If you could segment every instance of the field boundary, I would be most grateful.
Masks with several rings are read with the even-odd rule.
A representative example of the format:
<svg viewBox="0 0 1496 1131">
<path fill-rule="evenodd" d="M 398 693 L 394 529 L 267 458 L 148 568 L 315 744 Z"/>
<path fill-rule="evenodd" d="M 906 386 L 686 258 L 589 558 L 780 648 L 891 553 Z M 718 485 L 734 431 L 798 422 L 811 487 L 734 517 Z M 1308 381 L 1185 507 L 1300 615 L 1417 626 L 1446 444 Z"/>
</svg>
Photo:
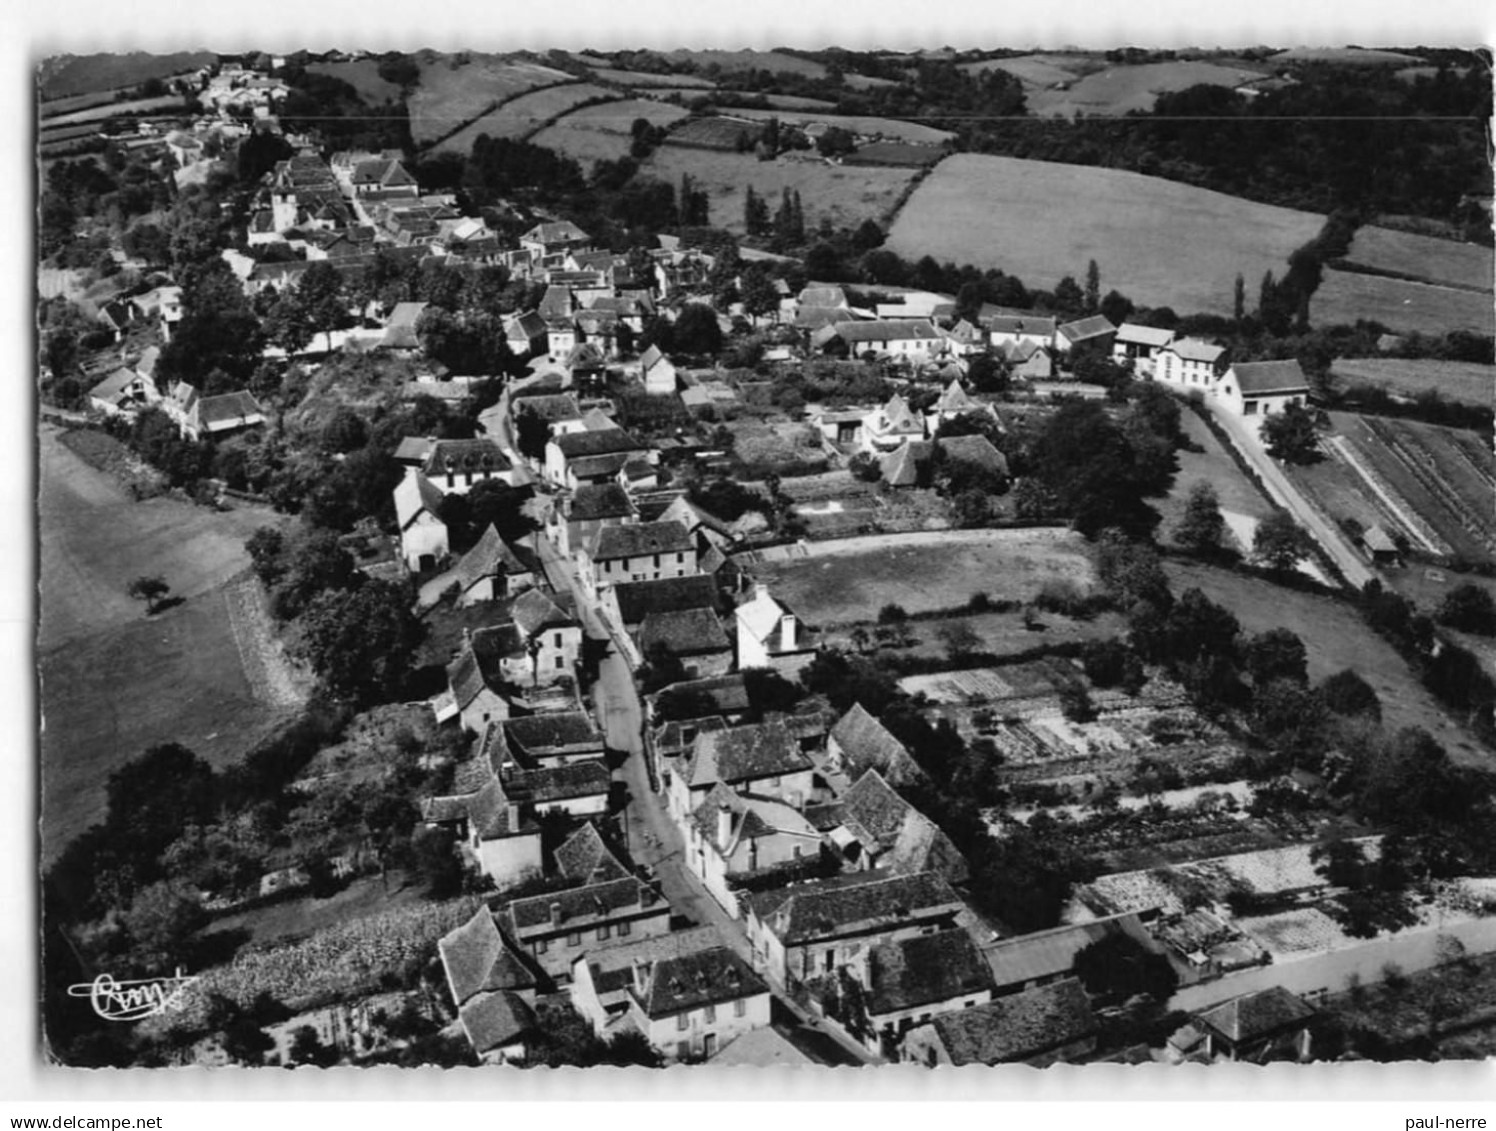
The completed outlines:
<svg viewBox="0 0 1496 1131">
<path fill-rule="evenodd" d="M 426 152 L 442 144 L 463 130 L 512 101 L 536 92 L 556 87 L 581 84 L 584 80 L 574 76 L 567 79 L 517 92 L 496 100 L 489 104 L 479 113 L 461 122 L 446 132 L 416 146 L 417 152 Z"/>
<path fill-rule="evenodd" d="M 256 699 L 275 706 L 302 707 L 308 699 L 301 680 L 275 637 L 260 585 L 251 571 L 245 570 L 224 585 L 223 592 L 231 628 L 246 678 Z"/>
</svg>

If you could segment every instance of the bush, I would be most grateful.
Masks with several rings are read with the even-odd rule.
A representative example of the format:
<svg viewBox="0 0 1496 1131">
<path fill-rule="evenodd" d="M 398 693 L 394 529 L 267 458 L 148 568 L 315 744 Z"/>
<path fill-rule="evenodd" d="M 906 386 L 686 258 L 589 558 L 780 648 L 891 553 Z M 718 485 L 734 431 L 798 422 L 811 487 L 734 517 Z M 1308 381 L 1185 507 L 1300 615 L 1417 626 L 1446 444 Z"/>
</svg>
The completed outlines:
<svg viewBox="0 0 1496 1131">
<path fill-rule="evenodd" d="M 901 605 L 890 603 L 883 606 L 878 612 L 877 623 L 881 625 L 887 625 L 903 623 L 909 619 L 907 611 Z"/>
</svg>

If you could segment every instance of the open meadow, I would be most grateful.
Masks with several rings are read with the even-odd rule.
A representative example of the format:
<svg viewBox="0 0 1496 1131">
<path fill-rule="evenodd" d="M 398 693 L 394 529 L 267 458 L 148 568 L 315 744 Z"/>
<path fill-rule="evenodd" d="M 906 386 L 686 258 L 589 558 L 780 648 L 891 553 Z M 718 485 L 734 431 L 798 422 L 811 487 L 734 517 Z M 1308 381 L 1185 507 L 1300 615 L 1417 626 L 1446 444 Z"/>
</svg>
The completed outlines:
<svg viewBox="0 0 1496 1131">
<path fill-rule="evenodd" d="M 1289 628 L 1303 640 L 1307 654 L 1309 678 L 1316 683 L 1345 668 L 1353 669 L 1373 687 L 1381 701 L 1384 726 L 1392 730 L 1413 726 L 1425 729 L 1446 747 L 1452 758 L 1461 763 L 1492 768 L 1492 755 L 1454 724 L 1389 643 L 1373 633 L 1352 604 L 1325 596 L 1284 588 L 1269 581 L 1196 562 L 1169 559 L 1163 564 L 1176 596 L 1191 588 L 1200 588 L 1209 599 L 1229 609 L 1246 633 L 1258 633 L 1274 628 Z"/>
<path fill-rule="evenodd" d="M 789 73 L 814 78 L 824 77 L 827 73 L 825 64 L 776 51 L 762 51 L 750 49 L 733 51 L 680 49 L 665 53 L 663 57 L 674 63 L 687 62 L 701 68 L 719 67 L 722 72 L 761 70 L 776 73 Z"/>
<path fill-rule="evenodd" d="M 1090 260 L 1098 262 L 1103 291 L 1115 288 L 1139 304 L 1171 307 L 1179 313 L 1231 314 L 1236 275 L 1255 281 L 1270 270 L 1281 276 L 1291 253 L 1317 234 L 1324 220 L 1319 215 L 1256 203 L 1162 179 L 1114 170 L 994 156 L 957 154 L 940 163 L 914 192 L 891 227 L 887 247 L 912 260 L 928 254 L 938 260 L 1004 270 L 1034 288 L 1052 288 L 1066 273 L 1081 279 Z"/>
<path fill-rule="evenodd" d="M 779 159 L 760 163 L 753 154 L 662 145 L 642 166 L 642 173 L 675 185 L 687 173 L 697 187 L 708 193 L 710 224 L 739 234 L 743 231 L 744 192 L 749 185 L 774 208 L 784 189 L 800 192 L 807 226 L 812 231 L 827 216 L 838 226 L 855 227 L 865 219 L 881 219 L 892 209 L 918 170 L 907 167 L 849 167 L 830 165 L 818 159 Z"/>
<path fill-rule="evenodd" d="M 1448 400 L 1489 408 L 1496 400 L 1496 367 L 1474 363 L 1421 359 L 1374 358 L 1370 359 L 1336 358 L 1331 365 L 1331 375 L 1349 385 L 1361 384 L 1383 387 L 1390 393 L 1411 397 L 1431 391 Z"/>
<path fill-rule="evenodd" d="M 1393 331 L 1441 334 L 1461 329 L 1489 336 L 1496 332 L 1496 318 L 1491 294 L 1332 269 L 1327 271 L 1310 301 L 1310 320 L 1317 329 L 1335 325 L 1352 325 L 1361 319 L 1377 322 Z"/>
<path fill-rule="evenodd" d="M 764 121 L 774 117 L 786 124 L 801 126 L 816 123 L 842 128 L 854 134 L 924 145 L 939 145 L 954 141 L 955 135 L 951 132 L 913 122 L 889 118 L 865 116 L 830 114 L 814 111 L 744 109 L 734 108 L 729 112 L 735 116 Z"/>
<path fill-rule="evenodd" d="M 657 126 L 668 126 L 688 114 L 683 108 L 648 99 L 627 99 L 584 107 L 566 115 L 530 138 L 533 144 L 559 152 L 584 163 L 600 160 L 615 160 L 628 155 L 632 122 L 642 118 Z"/>
<path fill-rule="evenodd" d="M 957 69 L 969 73 L 980 74 L 999 69 L 1020 79 L 1027 89 L 1042 88 L 1061 83 L 1073 82 L 1089 60 L 1082 56 L 1025 55 L 1006 58 L 975 61 L 957 64 Z"/>
<path fill-rule="evenodd" d="M 953 531 L 860 537 L 809 545 L 809 556 L 754 564 L 752 570 L 811 625 L 819 627 L 875 620 L 884 604 L 894 603 L 913 613 L 964 606 L 974 593 L 984 592 L 993 600 L 1030 601 L 1048 581 L 1067 581 L 1085 588 L 1093 584 L 1094 570 L 1081 536 L 1060 528 Z"/>
<path fill-rule="evenodd" d="M 137 51 L 125 53 L 109 52 L 85 55 L 55 56 L 41 65 L 38 84 L 42 99 L 52 99 L 137 86 L 153 78 L 167 79 L 216 63 L 216 54 L 205 51 L 192 51 L 169 54 L 157 54 Z"/>
<path fill-rule="evenodd" d="M 688 74 L 662 74 L 624 70 L 608 67 L 594 67 L 591 72 L 598 80 L 630 87 L 691 89 L 703 91 L 713 89 L 716 85 L 709 80 Z"/>
<path fill-rule="evenodd" d="M 1493 268 L 1496 264 L 1496 254 L 1488 247 L 1386 228 L 1366 226 L 1357 230 L 1346 258 L 1350 262 L 1374 269 L 1394 272 L 1427 282 L 1465 288 L 1490 293 L 1493 286 Z"/>
<path fill-rule="evenodd" d="M 472 56 L 468 62 L 460 62 L 454 57 L 433 54 L 420 56 L 422 64 L 419 84 L 407 102 L 412 137 L 418 145 L 427 143 L 485 115 L 498 104 L 534 89 L 577 81 L 566 72 L 525 61 L 512 61 L 500 56 Z"/>
<path fill-rule="evenodd" d="M 1165 498 L 1149 500 L 1162 518 L 1159 530 L 1160 541 L 1172 541 L 1175 528 L 1184 516 L 1190 492 L 1197 482 L 1207 482 L 1214 488 L 1222 511 L 1227 518 L 1229 529 L 1234 525 L 1231 516 L 1245 516 L 1248 520 L 1259 521 L 1269 516 L 1273 509 L 1202 420 L 1192 411 L 1183 411 L 1180 418 L 1181 429 L 1188 438 L 1203 449 L 1199 453 L 1180 448 L 1176 453 L 1178 468 L 1171 491 Z M 1238 545 L 1238 549 L 1250 553 L 1251 545 Z"/>
<path fill-rule="evenodd" d="M 40 432 L 40 623 L 38 651 L 42 719 L 41 768 L 44 857 L 51 858 L 72 838 L 102 817 L 106 775 L 157 742 L 179 741 L 218 766 L 236 760 L 289 715 L 287 705 L 265 683 L 264 658 L 255 654 L 252 629 L 230 581 L 249 566 L 243 539 L 276 516 L 250 508 L 221 513 L 163 497 L 134 503 L 110 476 L 89 466 L 58 442 L 56 430 L 45 427 Z M 145 573 L 162 575 L 182 602 L 147 619 L 142 604 L 125 596 L 130 579 Z M 240 637 L 250 652 L 247 672 Z"/>
<path fill-rule="evenodd" d="M 618 93 L 594 84 L 571 82 L 542 88 L 512 98 L 490 112 L 482 115 L 457 132 L 435 145 L 438 151 L 448 150 L 468 154 L 479 137 L 486 134 L 494 138 L 525 140 L 549 123 L 587 102 L 617 99 Z"/>
<path fill-rule="evenodd" d="M 1230 89 L 1266 76 L 1267 72 L 1201 61 L 1176 60 L 1167 62 L 1114 66 L 1088 74 L 1063 88 L 1045 86 L 1026 90 L 1028 110 L 1034 115 L 1044 117 L 1073 117 L 1080 113 L 1090 117 L 1120 116 L 1134 110 L 1150 111 L 1161 94 L 1179 91 L 1198 85 L 1220 86 Z"/>
<path fill-rule="evenodd" d="M 399 100 L 403 89 L 380 76 L 378 72 L 380 64 L 377 59 L 367 58 L 358 60 L 337 62 L 309 63 L 306 68 L 308 73 L 325 75 L 347 83 L 353 87 L 364 102 L 372 106 Z"/>
</svg>

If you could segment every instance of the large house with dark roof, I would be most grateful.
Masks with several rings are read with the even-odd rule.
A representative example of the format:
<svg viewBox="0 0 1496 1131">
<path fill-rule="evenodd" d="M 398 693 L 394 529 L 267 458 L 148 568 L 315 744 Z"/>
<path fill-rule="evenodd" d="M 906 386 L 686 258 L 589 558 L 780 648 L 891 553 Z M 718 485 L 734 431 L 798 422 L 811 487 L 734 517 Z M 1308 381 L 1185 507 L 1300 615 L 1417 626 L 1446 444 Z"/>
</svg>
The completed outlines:
<svg viewBox="0 0 1496 1131">
<path fill-rule="evenodd" d="M 466 494 L 475 483 L 491 480 L 514 486 L 514 469 L 495 439 L 488 437 L 470 439 L 438 439 L 429 443 L 421 470 L 444 494 Z"/>
<path fill-rule="evenodd" d="M 831 831 L 831 838 L 850 865 L 863 870 L 878 869 L 896 874 L 937 873 L 953 884 L 962 884 L 969 878 L 969 868 L 964 856 L 937 825 L 897 793 L 874 768 L 865 772 L 836 802 L 839 825 Z"/>
<path fill-rule="evenodd" d="M 1306 1061 L 1310 1055 L 1313 1029 L 1318 1019 L 1316 1009 L 1280 985 L 1236 997 L 1194 1015 L 1193 1020 L 1170 1037 L 1165 1048 L 1165 1058 L 1174 1062 L 1245 1061 L 1262 1064 L 1272 1060 Z"/>
<path fill-rule="evenodd" d="M 724 1044 L 750 1031 L 768 1026 L 771 1019 L 771 992 L 766 982 L 729 947 L 721 945 L 667 955 L 651 961 L 634 960 L 627 991 L 629 1017 L 651 1046 L 669 1063 L 711 1058 Z"/>
<path fill-rule="evenodd" d="M 944 1013 L 912 1029 L 903 1040 L 902 1060 L 931 1067 L 1020 1063 L 1039 1067 L 1078 1060 L 1095 1051 L 1099 1026 L 1083 987 L 1074 978 L 998 999 L 973 1008 Z"/>
<path fill-rule="evenodd" d="M 636 632 L 649 616 L 697 609 L 716 610 L 720 600 L 716 584 L 712 578 L 699 573 L 656 580 L 619 582 L 599 595 L 607 615 L 631 633 Z"/>
<path fill-rule="evenodd" d="M 461 1025 L 476 1055 L 485 1063 L 505 1063 L 526 1058 L 528 1040 L 535 1032 L 536 1020 L 532 1010 L 538 981 L 503 938 L 495 923 L 492 913 L 485 905 L 467 922 L 438 941 L 438 951 Z"/>
<path fill-rule="evenodd" d="M 586 484 L 625 483 L 625 470 L 631 462 L 652 461 L 653 455 L 649 448 L 624 430 L 614 427 L 553 435 L 546 445 L 545 476 L 551 483 L 574 491 Z"/>
<path fill-rule="evenodd" d="M 837 322 L 826 325 L 812 334 L 811 344 L 820 351 L 837 343 L 844 345 L 848 356 L 858 358 L 867 353 L 919 363 L 928 362 L 945 350 L 944 338 L 929 319 L 890 319 L 847 322 Z"/>
<path fill-rule="evenodd" d="M 854 975 L 863 986 L 868 1028 L 863 1042 L 873 1051 L 894 1058 L 908 1030 L 941 1015 L 975 1008 L 991 1000 L 991 976 L 967 930 L 956 927 L 925 934 L 884 941 L 872 946 L 854 967 Z"/>
<path fill-rule="evenodd" d="M 574 598 L 569 591 L 549 594 L 531 588 L 512 603 L 510 616 L 522 639 L 529 668 L 527 683 L 532 687 L 572 677 L 578 661 L 584 635 L 582 626 L 575 613 Z"/>
<path fill-rule="evenodd" d="M 497 915 L 501 926 L 520 952 L 529 956 L 540 969 L 554 979 L 570 979 L 575 961 L 613 940 L 628 941 L 668 934 L 671 906 L 658 891 L 634 877 L 622 877 L 511 901 Z"/>
<path fill-rule="evenodd" d="M 503 623 L 468 633 L 456 656 L 447 667 L 448 682 L 462 726 L 478 734 L 491 722 L 507 719 L 511 711 L 506 691 L 508 683 L 526 676 L 526 650 L 523 637 L 514 623 Z"/>
<path fill-rule="evenodd" d="M 552 512 L 550 522 L 553 539 L 565 557 L 573 558 L 583 546 L 587 546 L 598 530 L 606 526 L 629 525 L 639 522 L 638 510 L 627 490 L 615 480 L 596 484 L 584 484 L 562 497 Z"/>
<path fill-rule="evenodd" d="M 652 581 L 691 575 L 697 573 L 697 552 L 694 542 L 681 524 L 671 521 L 609 526 L 600 527 L 589 543 L 578 550 L 578 573 L 584 585 L 595 594 L 607 586 L 623 582 Z"/>
<path fill-rule="evenodd" d="M 504 736 L 512 755 L 518 763 L 528 768 L 549 768 L 587 761 L 603 762 L 605 755 L 605 740 L 590 714 L 583 711 L 549 713 L 511 718 L 502 724 Z"/>
<path fill-rule="evenodd" d="M 1125 322 L 1118 328 L 1113 345 L 1112 360 L 1119 364 L 1132 361 L 1135 375 L 1142 377 L 1151 376 L 1158 352 L 1174 341 L 1174 331 Z"/>
<path fill-rule="evenodd" d="M 399 533 L 402 559 L 412 573 L 432 572 L 446 559 L 450 551 L 449 532 L 441 513 L 442 492 L 419 470 L 407 473 L 395 487 L 393 495 Z"/>
<path fill-rule="evenodd" d="M 815 788 L 814 764 L 782 721 L 775 720 L 698 734 L 693 749 L 667 783 L 669 810 L 683 828 L 719 783 L 739 793 L 773 797 L 798 809 L 811 802 Z"/>
<path fill-rule="evenodd" d="M 1227 367 L 1227 350 L 1223 347 L 1197 338 L 1178 338 L 1157 350 L 1154 361 L 1153 379 L 1186 391 L 1197 389 L 1208 394 Z"/>
<path fill-rule="evenodd" d="M 573 1006 L 589 1023 L 600 1038 L 609 1040 L 624 1032 L 639 1030 L 630 1015 L 635 965 L 649 966 L 660 960 L 711 949 L 720 945 L 721 938 L 715 926 L 698 926 L 664 934 L 638 938 L 614 939 L 602 945 L 590 948 L 583 956 L 574 959 L 567 992 Z"/>
<path fill-rule="evenodd" d="M 742 899 L 755 966 L 782 982 L 809 980 L 862 962 L 869 950 L 880 943 L 910 938 L 954 927 L 966 906 L 947 882 L 934 872 L 903 876 L 872 873 L 842 876 L 754 893 Z"/>
<path fill-rule="evenodd" d="M 724 674 L 731 669 L 733 662 L 733 647 L 716 614 L 708 608 L 693 608 L 676 611 L 650 613 L 642 621 L 634 637 L 640 654 L 648 663 L 660 659 L 678 661 L 685 678 L 702 678 Z"/>
<path fill-rule="evenodd" d="M 1105 355 L 1111 354 L 1117 328 L 1103 315 L 1095 315 L 1064 324 L 1059 327 L 1055 339 L 1054 348 L 1062 354 L 1082 347 L 1093 348 Z"/>
<path fill-rule="evenodd" d="M 533 588 L 542 572 L 539 561 L 528 547 L 508 546 L 491 523 L 476 544 L 461 557 L 452 572 L 452 581 L 458 588 L 455 604 L 460 607 L 502 599 Z"/>
</svg>

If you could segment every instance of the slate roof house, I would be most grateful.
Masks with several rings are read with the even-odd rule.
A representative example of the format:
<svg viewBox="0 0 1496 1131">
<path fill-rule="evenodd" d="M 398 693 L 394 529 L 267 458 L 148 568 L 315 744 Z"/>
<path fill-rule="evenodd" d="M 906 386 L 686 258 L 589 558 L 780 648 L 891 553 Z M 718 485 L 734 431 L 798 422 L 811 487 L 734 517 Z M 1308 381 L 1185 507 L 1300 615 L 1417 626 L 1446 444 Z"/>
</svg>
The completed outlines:
<svg viewBox="0 0 1496 1131">
<path fill-rule="evenodd" d="M 639 461 L 652 462 L 655 457 L 650 449 L 621 428 L 612 427 L 605 429 L 584 431 L 553 436 L 547 444 L 545 466 L 547 478 L 557 485 L 575 490 L 587 483 L 623 482 L 626 465 Z"/>
<path fill-rule="evenodd" d="M 669 809 L 683 829 L 717 783 L 725 784 L 736 792 L 776 798 L 798 809 L 811 801 L 815 785 L 814 765 L 782 721 L 777 720 L 698 734 L 692 751 L 667 784 Z"/>
<path fill-rule="evenodd" d="M 440 515 L 443 493 L 419 471 L 409 472 L 396 486 L 393 493 L 401 546 L 401 557 L 412 574 L 435 570 L 450 552 L 448 527 Z"/>
<path fill-rule="evenodd" d="M 1227 362 L 1227 352 L 1224 347 L 1195 338 L 1179 338 L 1158 349 L 1154 357 L 1153 379 L 1186 390 L 1197 389 L 1208 393 L 1225 370 Z"/>
<path fill-rule="evenodd" d="M 945 349 L 944 337 L 929 319 L 899 319 L 844 322 L 833 322 L 813 332 L 811 342 L 815 348 L 823 350 L 835 343 L 844 344 L 849 357 L 858 358 L 867 353 L 922 363 L 930 361 Z"/>
<path fill-rule="evenodd" d="M 1064 324 L 1059 326 L 1054 345 L 1062 355 L 1082 346 L 1092 347 L 1110 356 L 1117 331 L 1115 326 L 1103 316 L 1095 315 Z"/>
<path fill-rule="evenodd" d="M 543 571 L 534 553 L 524 546 L 511 547 L 504 541 L 491 523 L 477 543 L 461 557 L 452 572 L 452 583 L 459 586 L 455 604 L 460 607 L 502 599 L 533 588 Z"/>
<path fill-rule="evenodd" d="M 943 1014 L 972 1009 L 991 1000 L 991 977 L 967 930 L 957 927 L 931 933 L 884 941 L 871 947 L 853 969 L 867 993 L 864 1000 L 869 1031 L 864 1042 L 872 1051 L 895 1058 L 908 1030 Z"/>
<path fill-rule="evenodd" d="M 827 754 L 832 767 L 854 781 L 860 778 L 869 770 L 877 770 L 886 782 L 894 786 L 925 783 L 929 779 L 923 770 L 898 740 L 859 703 L 855 703 L 829 731 L 827 742 Z"/>
<path fill-rule="evenodd" d="M 493 480 L 514 486 L 514 469 L 496 440 L 489 436 L 469 439 L 438 439 L 429 443 L 421 471 L 445 494 L 466 494 L 476 482 Z"/>
<path fill-rule="evenodd" d="M 925 421 L 911 410 L 906 399 L 901 395 L 895 394 L 882 406 L 866 414 L 862 422 L 861 445 L 864 450 L 877 454 L 893 450 L 906 442 L 923 440 L 925 436 Z"/>
<path fill-rule="evenodd" d="M 264 425 L 266 421 L 263 409 L 251 393 L 242 390 L 225 394 L 197 398 L 185 413 L 181 426 L 183 433 L 187 438 L 197 441 L 206 437 L 216 439 Z"/>
<path fill-rule="evenodd" d="M 912 1029 L 903 1040 L 902 1059 L 930 1067 L 1022 1063 L 1039 1067 L 1058 1062 L 1074 1061 L 1089 1055 L 1097 1045 L 1098 1024 L 1082 985 L 1072 978 L 995 1000 L 986 1004 L 933 1017 L 930 1022 Z"/>
<path fill-rule="evenodd" d="M 650 581 L 690 575 L 697 573 L 697 552 L 694 542 L 681 524 L 671 521 L 601 527 L 586 546 L 580 548 L 578 554 L 578 572 L 585 586 L 594 594 L 606 586 L 628 581 Z"/>
<path fill-rule="evenodd" d="M 605 755 L 605 737 L 586 711 L 568 711 L 517 717 L 506 720 L 501 727 L 511 755 L 520 764 L 529 768 L 562 766 L 583 761 L 603 762 Z"/>
<path fill-rule="evenodd" d="M 1302 365 L 1297 359 L 1232 364 L 1216 384 L 1213 390 L 1220 400 L 1255 430 L 1259 431 L 1266 416 L 1283 411 L 1291 405 L 1304 406 L 1308 401 L 1310 390 Z"/>
<path fill-rule="evenodd" d="M 1113 361 L 1120 364 L 1129 361 L 1133 363 L 1135 374 L 1141 377 L 1151 376 L 1158 352 L 1172 342 L 1175 336 L 1173 331 L 1124 322 L 1118 329 L 1113 346 Z"/>
<path fill-rule="evenodd" d="M 781 799 L 737 792 L 718 781 L 686 823 L 685 859 L 689 867 L 723 908 L 736 919 L 740 914 L 739 898 L 735 889 L 741 880 L 801 861 L 818 859 L 822 837 L 801 812 Z"/>
<path fill-rule="evenodd" d="M 574 959 L 567 992 L 574 1007 L 590 1024 L 599 1038 L 610 1039 L 620 1032 L 636 1029 L 629 1017 L 630 995 L 636 963 L 649 964 L 662 958 L 699 951 L 720 945 L 721 939 L 715 926 L 699 926 L 640 938 L 614 939 L 602 945 L 589 948 L 585 954 Z"/>
<path fill-rule="evenodd" d="M 504 940 L 489 909 L 485 906 L 463 925 L 438 941 L 438 950 L 454 1004 L 458 1007 L 460 1023 L 475 1053 L 485 1063 L 503 1063 L 526 1058 L 526 1039 L 535 1032 L 536 1020 L 532 1010 L 537 984 L 535 977 Z"/>
<path fill-rule="evenodd" d="M 860 873 L 754 893 L 742 900 L 756 968 L 764 969 L 780 981 L 803 980 L 836 972 L 841 967 L 858 964 L 872 946 L 953 927 L 966 905 L 943 878 L 931 872 L 906 876 Z"/>
<path fill-rule="evenodd" d="M 550 523 L 556 543 L 566 557 L 574 557 L 581 548 L 588 544 L 602 526 L 626 525 L 639 522 L 638 510 L 626 489 L 618 483 L 582 484 L 569 494 L 562 496 L 552 515 Z"/>
<path fill-rule="evenodd" d="M 670 905 L 659 892 L 635 878 L 625 877 L 511 901 L 499 912 L 499 923 L 521 953 L 529 955 L 538 967 L 553 979 L 570 979 L 575 960 L 612 939 L 629 940 L 669 933 Z"/>
<path fill-rule="evenodd" d="M 896 792 L 874 768 L 865 772 L 837 801 L 838 828 L 831 832 L 831 839 L 851 865 L 862 870 L 876 869 L 895 874 L 937 873 L 953 884 L 962 884 L 970 877 L 966 859 L 940 828 Z"/>
<path fill-rule="evenodd" d="M 690 608 L 676 611 L 649 613 L 640 624 L 636 636 L 639 652 L 648 662 L 660 655 L 679 660 L 686 678 L 701 678 L 724 674 L 732 667 L 733 655 L 732 644 L 715 613 L 708 608 Z"/>
<path fill-rule="evenodd" d="M 1262 1063 L 1272 1060 L 1307 1060 L 1310 1054 L 1313 1028 L 1318 1016 L 1317 1011 L 1301 998 L 1279 985 L 1229 1000 L 1195 1015 L 1193 1021 L 1171 1036 L 1166 1046 L 1165 1057 L 1172 1061 L 1244 1061 Z"/>
<path fill-rule="evenodd" d="M 739 669 L 770 668 L 792 678 L 814 659 L 819 647 L 819 638 L 804 626 L 796 614 L 770 594 L 766 586 L 758 586 L 753 597 L 734 610 L 738 664 Z"/>
</svg>

